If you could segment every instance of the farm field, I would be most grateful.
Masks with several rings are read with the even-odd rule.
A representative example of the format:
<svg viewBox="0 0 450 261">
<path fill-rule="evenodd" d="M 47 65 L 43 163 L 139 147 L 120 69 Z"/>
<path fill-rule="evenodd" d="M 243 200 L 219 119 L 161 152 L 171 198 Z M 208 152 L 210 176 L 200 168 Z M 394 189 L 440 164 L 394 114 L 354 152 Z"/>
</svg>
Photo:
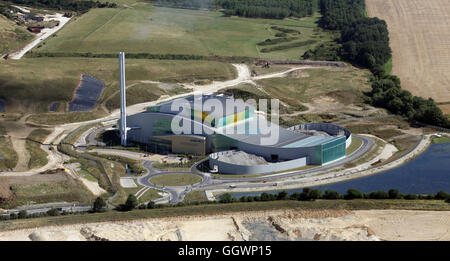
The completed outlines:
<svg viewBox="0 0 450 261">
<path fill-rule="evenodd" d="M 331 34 L 324 32 L 317 27 L 316 22 L 319 16 L 296 19 L 273 20 L 269 19 L 254 19 L 234 17 L 223 17 L 222 13 L 213 11 L 176 9 L 159 7 L 154 7 L 150 4 L 138 3 L 127 8 L 107 9 L 93 9 L 80 17 L 78 17 L 59 32 L 57 37 L 53 37 L 33 52 L 63 53 L 69 51 L 73 53 L 116 53 L 120 51 L 135 53 L 170 54 L 184 54 L 210 56 L 214 55 L 223 56 L 236 56 L 299 59 L 304 52 L 326 41 L 330 41 Z M 288 43 L 303 42 L 311 39 L 315 42 L 303 46 L 265 53 L 260 52 L 263 48 L 283 45 L 287 43 L 267 46 L 257 46 L 256 44 L 270 38 L 274 39 L 276 34 L 280 32 L 271 27 L 276 26 L 300 31 L 295 40 Z"/>
<path fill-rule="evenodd" d="M 446 0 L 430 0 L 426 1 L 418 0 L 366 0 L 368 15 L 372 17 L 377 17 L 386 20 L 390 34 L 390 41 L 393 52 L 393 69 L 392 73 L 399 76 L 402 81 L 402 88 L 407 90 L 418 96 L 426 98 L 430 97 L 439 102 L 450 102 L 450 73 L 449 69 L 450 65 L 450 2 Z M 450 109 L 444 107 L 444 112 L 450 113 Z"/>
</svg>

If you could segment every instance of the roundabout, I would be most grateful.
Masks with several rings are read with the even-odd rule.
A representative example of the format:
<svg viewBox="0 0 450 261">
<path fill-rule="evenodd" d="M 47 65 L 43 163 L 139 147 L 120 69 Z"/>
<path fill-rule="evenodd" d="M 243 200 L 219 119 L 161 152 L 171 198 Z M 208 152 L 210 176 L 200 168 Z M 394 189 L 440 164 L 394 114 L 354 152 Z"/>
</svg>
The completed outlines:
<svg viewBox="0 0 450 261">
<path fill-rule="evenodd" d="M 193 185 L 199 183 L 201 183 L 203 179 L 199 176 L 192 174 L 179 173 L 177 174 L 164 174 L 153 176 L 153 177 L 149 179 L 149 182 L 156 185 L 168 187 Z"/>
</svg>

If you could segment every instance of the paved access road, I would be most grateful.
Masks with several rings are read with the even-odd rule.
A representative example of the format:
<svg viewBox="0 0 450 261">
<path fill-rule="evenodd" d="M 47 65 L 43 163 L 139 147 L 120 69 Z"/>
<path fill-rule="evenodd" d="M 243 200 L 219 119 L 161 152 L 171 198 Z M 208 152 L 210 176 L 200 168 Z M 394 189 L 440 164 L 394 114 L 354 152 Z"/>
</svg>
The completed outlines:
<svg viewBox="0 0 450 261">
<path fill-rule="evenodd" d="M 207 160 L 207 158 L 195 164 L 191 167 L 190 171 L 163 171 L 152 166 L 153 161 L 145 160 L 142 164 L 147 171 L 145 174 L 136 179 L 139 184 L 143 186 L 167 192 L 170 197 L 157 200 L 156 202 L 168 201 L 170 203 L 175 204 L 182 201 L 187 193 L 194 190 L 205 190 L 226 189 L 232 184 L 238 188 L 263 188 L 273 186 L 278 181 L 288 178 L 295 177 L 300 178 L 313 176 L 319 172 L 321 172 L 339 167 L 346 163 L 350 162 L 357 159 L 370 150 L 374 144 L 373 140 L 364 136 L 354 135 L 352 136 L 362 140 L 363 142 L 360 148 L 356 151 L 343 159 L 336 161 L 332 163 L 314 168 L 264 176 L 251 178 L 228 179 L 220 178 L 212 178 L 210 173 L 204 173 L 198 170 L 197 166 Z M 149 182 L 150 178 L 161 175 L 166 175 L 169 174 L 193 174 L 202 178 L 202 182 L 188 186 L 166 187 L 156 185 Z M 96 149 L 97 152 L 101 151 L 101 153 L 106 154 L 110 153 L 134 159 L 143 160 L 143 153 L 114 149 Z"/>
<path fill-rule="evenodd" d="M 185 171 L 162 171 L 152 166 L 153 161 L 144 161 L 142 165 L 147 169 L 147 173 L 137 178 L 137 181 L 140 185 L 164 191 L 168 193 L 169 197 L 168 202 L 174 204 L 182 201 L 187 193 L 191 191 L 202 187 L 210 182 L 210 176 L 199 172 Z M 202 178 L 202 182 L 196 184 L 185 186 L 178 186 L 170 187 L 160 186 L 150 183 L 149 180 L 153 177 L 163 175 L 167 175 L 170 174 L 185 174 L 196 175 Z M 161 199 L 157 201 L 162 201 Z"/>
<path fill-rule="evenodd" d="M 88 205 L 80 205 L 72 203 L 50 203 L 46 204 L 42 204 L 23 207 L 19 207 L 21 208 L 7 210 L 5 214 L 2 215 L 9 215 L 13 213 L 17 214 L 22 210 L 26 210 L 28 214 L 45 213 L 50 210 L 55 208 L 59 210 L 61 212 L 65 211 L 68 212 L 87 212 L 91 210 L 92 210 L 92 206 Z"/>
</svg>

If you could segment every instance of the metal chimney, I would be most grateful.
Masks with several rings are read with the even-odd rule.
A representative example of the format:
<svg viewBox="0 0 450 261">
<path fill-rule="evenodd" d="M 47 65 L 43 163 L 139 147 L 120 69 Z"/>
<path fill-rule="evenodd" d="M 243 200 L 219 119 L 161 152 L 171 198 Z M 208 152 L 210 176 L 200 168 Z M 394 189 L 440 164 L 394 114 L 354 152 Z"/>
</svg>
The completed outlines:
<svg viewBox="0 0 450 261">
<path fill-rule="evenodd" d="M 119 52 L 119 63 L 120 85 L 120 127 L 121 145 L 123 146 L 127 146 L 127 134 L 126 113 L 126 96 L 125 75 L 125 53 L 121 52 Z"/>
</svg>

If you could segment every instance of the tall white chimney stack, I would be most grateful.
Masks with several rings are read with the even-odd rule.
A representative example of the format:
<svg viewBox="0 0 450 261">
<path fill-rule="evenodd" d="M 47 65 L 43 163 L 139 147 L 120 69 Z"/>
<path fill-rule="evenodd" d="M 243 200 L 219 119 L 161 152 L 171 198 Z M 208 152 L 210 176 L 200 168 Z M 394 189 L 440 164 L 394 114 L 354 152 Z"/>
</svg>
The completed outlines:
<svg viewBox="0 0 450 261">
<path fill-rule="evenodd" d="M 126 112 L 126 96 L 125 75 L 125 53 L 121 52 L 119 52 L 119 63 L 120 85 L 120 127 L 121 145 L 123 146 L 127 146 L 127 133 Z"/>
</svg>

